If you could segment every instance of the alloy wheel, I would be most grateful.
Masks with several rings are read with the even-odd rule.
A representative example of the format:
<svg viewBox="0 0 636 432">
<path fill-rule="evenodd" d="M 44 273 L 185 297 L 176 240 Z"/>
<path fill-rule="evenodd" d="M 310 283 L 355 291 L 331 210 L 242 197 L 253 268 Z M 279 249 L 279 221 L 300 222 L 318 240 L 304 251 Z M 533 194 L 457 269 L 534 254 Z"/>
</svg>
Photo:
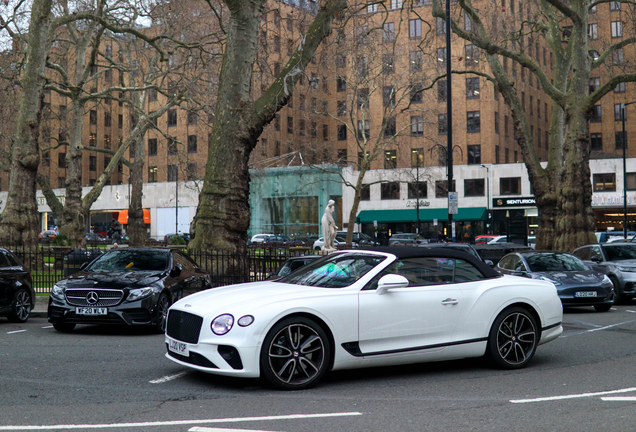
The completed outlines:
<svg viewBox="0 0 636 432">
<path fill-rule="evenodd" d="M 505 317 L 498 326 L 497 335 L 497 352 L 502 361 L 513 367 L 522 365 L 527 362 L 534 353 L 537 342 L 537 334 L 534 322 L 527 314 L 520 312 L 514 312 Z"/>
<path fill-rule="evenodd" d="M 284 384 L 295 386 L 301 386 L 311 381 L 323 373 L 327 359 L 325 353 L 325 342 L 316 329 L 304 324 L 296 323 L 283 327 L 273 338 L 268 348 L 268 360 L 271 372 Z"/>
</svg>

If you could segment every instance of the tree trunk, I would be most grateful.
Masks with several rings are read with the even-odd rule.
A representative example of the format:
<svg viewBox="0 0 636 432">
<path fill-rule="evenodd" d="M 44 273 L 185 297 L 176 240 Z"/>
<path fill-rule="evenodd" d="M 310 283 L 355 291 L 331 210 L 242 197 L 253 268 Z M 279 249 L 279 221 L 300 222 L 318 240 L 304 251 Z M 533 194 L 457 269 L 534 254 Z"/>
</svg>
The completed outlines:
<svg viewBox="0 0 636 432">
<path fill-rule="evenodd" d="M 47 55 L 50 47 L 49 34 L 52 16 L 51 14 L 52 0 L 33 0 L 29 29 L 26 62 L 22 81 L 16 130 L 14 135 L 10 181 L 7 202 L 0 221 L 0 244 L 7 246 L 22 246 L 33 249 L 38 246 L 39 214 L 36 199 L 36 179 L 39 162 L 39 135 L 44 81 L 44 69 Z"/>
<path fill-rule="evenodd" d="M 139 137 L 133 144 L 135 148 L 134 152 L 135 158 L 130 174 L 129 180 L 131 189 L 130 203 L 128 210 L 128 221 L 127 234 L 129 237 L 129 242 L 130 246 L 138 247 L 146 245 L 147 235 L 143 214 L 142 200 L 143 192 L 143 169 L 145 161 L 143 157 L 144 145 L 143 137 Z"/>
</svg>

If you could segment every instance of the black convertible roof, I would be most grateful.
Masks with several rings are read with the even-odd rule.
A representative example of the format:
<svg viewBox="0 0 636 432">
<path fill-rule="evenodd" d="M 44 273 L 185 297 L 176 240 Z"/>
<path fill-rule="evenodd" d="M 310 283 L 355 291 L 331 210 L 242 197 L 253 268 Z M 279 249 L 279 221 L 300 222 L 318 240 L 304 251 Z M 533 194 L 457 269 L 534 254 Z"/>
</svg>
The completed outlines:
<svg viewBox="0 0 636 432">
<path fill-rule="evenodd" d="M 421 257 L 435 257 L 460 259 L 469 262 L 479 269 L 484 276 L 488 278 L 493 278 L 502 276 L 497 271 L 489 266 L 479 259 L 467 253 L 453 249 L 444 247 L 436 248 L 422 248 L 411 246 L 392 246 L 388 247 L 376 247 L 360 249 L 358 251 L 374 251 L 392 254 L 399 259 L 403 259 Z"/>
</svg>

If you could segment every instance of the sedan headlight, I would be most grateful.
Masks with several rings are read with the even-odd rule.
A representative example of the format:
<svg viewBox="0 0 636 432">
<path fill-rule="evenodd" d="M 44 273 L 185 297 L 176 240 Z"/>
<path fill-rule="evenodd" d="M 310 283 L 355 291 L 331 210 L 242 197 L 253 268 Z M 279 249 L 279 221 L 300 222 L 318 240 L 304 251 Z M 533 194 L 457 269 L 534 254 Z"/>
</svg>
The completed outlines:
<svg viewBox="0 0 636 432">
<path fill-rule="evenodd" d="M 546 276 L 541 276 L 537 279 L 547 281 L 552 283 L 556 286 L 561 285 L 561 282 L 555 280 Z"/>
<path fill-rule="evenodd" d="M 604 275 L 602 282 L 602 284 L 609 284 L 613 285 L 613 284 L 610 278 L 606 275 Z"/>
<path fill-rule="evenodd" d="M 623 272 L 636 272 L 636 267 L 629 267 L 617 266 L 617 269 Z"/>
<path fill-rule="evenodd" d="M 130 291 L 128 296 L 127 301 L 130 302 L 142 299 L 151 296 L 155 290 L 151 287 L 143 287 L 145 288 L 134 289 Z"/>
<path fill-rule="evenodd" d="M 224 314 L 215 318 L 212 322 L 210 327 L 212 331 L 217 335 L 224 335 L 228 333 L 231 329 L 233 325 L 234 321 L 234 317 L 229 314 Z"/>
<path fill-rule="evenodd" d="M 50 295 L 57 300 L 59 300 L 63 301 L 65 296 L 65 286 L 57 284 L 54 284 L 54 285 L 51 291 Z"/>
</svg>

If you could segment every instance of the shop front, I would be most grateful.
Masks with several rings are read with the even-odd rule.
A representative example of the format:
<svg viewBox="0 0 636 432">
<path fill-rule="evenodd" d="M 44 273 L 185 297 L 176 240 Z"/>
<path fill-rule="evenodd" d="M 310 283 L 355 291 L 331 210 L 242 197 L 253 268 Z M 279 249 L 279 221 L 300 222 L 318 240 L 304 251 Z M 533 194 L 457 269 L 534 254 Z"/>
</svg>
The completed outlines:
<svg viewBox="0 0 636 432">
<path fill-rule="evenodd" d="M 592 205 L 595 221 L 595 230 L 600 232 L 609 231 L 624 231 L 624 226 L 625 216 L 627 216 L 627 227 L 628 231 L 636 231 L 636 193 L 632 192 L 627 192 L 627 211 L 625 213 L 624 198 L 622 193 L 616 194 L 592 194 Z"/>
<path fill-rule="evenodd" d="M 358 213 L 357 221 L 360 225 L 360 230 L 374 238 L 383 245 L 387 245 L 390 237 L 396 233 L 416 233 L 418 222 L 416 209 L 395 209 L 391 210 L 363 210 Z M 459 208 L 457 214 L 452 217 L 455 225 L 456 242 L 472 242 L 477 235 L 485 234 L 487 213 L 486 207 L 471 207 L 467 208 Z M 419 231 L 421 238 L 433 241 L 445 239 L 450 240 L 452 235 L 451 231 L 448 226 L 448 212 L 446 208 L 419 208 Z"/>
<path fill-rule="evenodd" d="M 498 235 L 518 235 L 522 237 L 534 236 L 538 227 L 538 210 L 536 207 L 536 201 L 534 197 L 499 197 L 492 200 L 493 214 L 493 234 Z"/>
</svg>

